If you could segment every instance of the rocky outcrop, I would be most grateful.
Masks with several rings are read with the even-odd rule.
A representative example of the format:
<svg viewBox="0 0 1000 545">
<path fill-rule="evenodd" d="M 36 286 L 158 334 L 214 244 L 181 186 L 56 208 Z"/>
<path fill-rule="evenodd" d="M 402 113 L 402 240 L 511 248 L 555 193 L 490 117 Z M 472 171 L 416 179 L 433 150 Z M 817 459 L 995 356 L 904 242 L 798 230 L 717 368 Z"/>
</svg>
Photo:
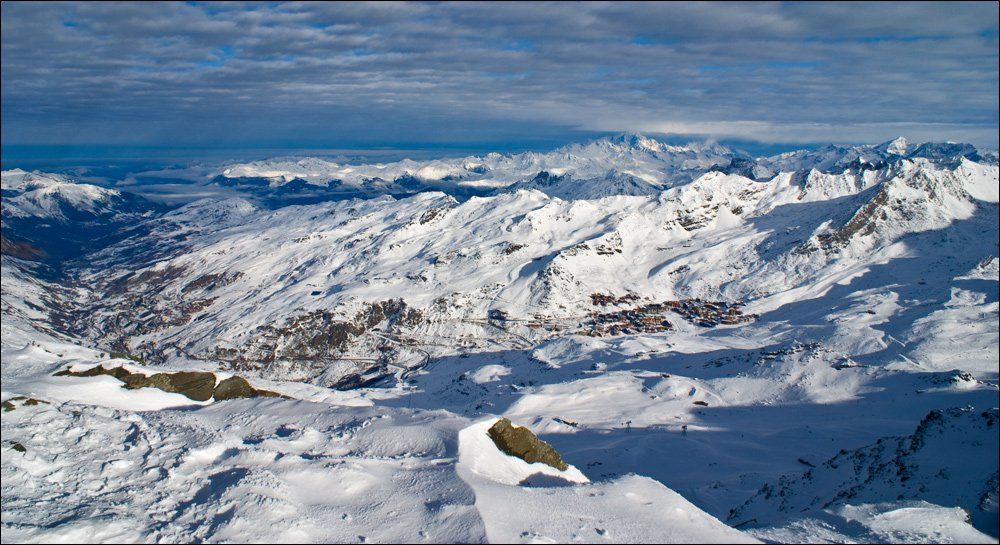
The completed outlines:
<svg viewBox="0 0 1000 545">
<path fill-rule="evenodd" d="M 2 402 L 2 408 L 4 412 L 9 412 L 15 410 L 17 406 L 12 402 L 20 401 L 23 406 L 27 407 L 32 406 L 36 406 L 40 404 L 49 404 L 49 402 L 32 398 L 28 398 L 24 396 L 16 396 Z"/>
<path fill-rule="evenodd" d="M 317 310 L 295 316 L 277 325 L 266 324 L 256 328 L 250 341 L 238 347 L 217 349 L 209 355 L 209 359 L 221 361 L 225 369 L 248 374 L 264 375 L 281 380 L 315 380 L 324 386 L 343 390 L 363 387 L 391 375 L 390 364 L 396 367 L 409 367 L 401 359 L 401 352 L 412 357 L 412 352 L 401 348 L 398 338 L 401 331 L 420 324 L 424 319 L 422 311 L 409 307 L 401 298 L 366 304 L 352 316 L 326 310 Z M 330 369 L 333 362 L 340 364 L 339 369 Z"/>
<path fill-rule="evenodd" d="M 179 393 L 195 401 L 206 401 L 212 398 L 215 388 L 216 378 L 214 374 L 209 372 L 188 371 L 171 373 L 159 373 L 152 375 L 146 375 L 139 373 L 130 374 L 124 381 L 127 389 L 135 389 L 153 387 L 171 393 Z"/>
<path fill-rule="evenodd" d="M 543 463 L 564 472 L 568 467 L 554 448 L 546 442 L 539 439 L 527 428 L 513 425 L 509 419 L 501 417 L 488 431 L 489 436 L 500 450 L 508 455 L 517 457 L 529 463 Z"/>
<path fill-rule="evenodd" d="M 90 377 L 102 375 L 112 376 L 123 382 L 126 389 L 137 389 L 151 387 L 172 393 L 179 393 L 195 401 L 206 401 L 213 398 L 218 401 L 240 398 L 265 397 L 285 397 L 275 392 L 253 388 L 243 377 L 233 376 L 218 382 L 215 373 L 199 371 L 183 371 L 171 373 L 158 373 L 151 375 L 140 373 L 132 373 L 123 367 L 107 368 L 100 365 L 80 372 L 66 370 L 55 373 L 56 376 Z"/>
<path fill-rule="evenodd" d="M 52 376 L 92 377 L 103 375 L 112 376 L 124 382 L 126 378 L 132 374 L 132 373 L 123 367 L 105 368 L 102 364 L 82 371 L 73 371 L 69 369 L 57 372 Z"/>
<path fill-rule="evenodd" d="M 220 401 L 241 398 L 266 397 L 285 397 L 277 393 L 272 391 L 257 389 L 253 387 L 242 377 L 235 375 L 219 382 L 214 391 L 214 397 L 216 401 Z"/>
</svg>

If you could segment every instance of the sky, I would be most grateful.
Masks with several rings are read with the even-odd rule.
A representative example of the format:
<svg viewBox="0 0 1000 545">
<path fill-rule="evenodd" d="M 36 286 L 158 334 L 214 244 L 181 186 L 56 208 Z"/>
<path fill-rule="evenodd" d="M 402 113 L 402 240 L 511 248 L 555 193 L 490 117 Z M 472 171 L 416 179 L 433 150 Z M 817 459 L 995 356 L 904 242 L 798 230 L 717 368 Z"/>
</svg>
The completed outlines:
<svg viewBox="0 0 1000 545">
<path fill-rule="evenodd" d="M 118 148 L 494 148 L 500 150 L 551 147 L 601 134 L 628 131 L 671 137 L 739 141 L 759 144 L 876 143 L 901 135 L 915 141 L 961 141 L 994 148 L 998 145 L 998 3 L 968 3 L 560 3 L 78 3 L 2 3 L 2 138 L 5 149 L 68 147 L 104 150 Z"/>
</svg>

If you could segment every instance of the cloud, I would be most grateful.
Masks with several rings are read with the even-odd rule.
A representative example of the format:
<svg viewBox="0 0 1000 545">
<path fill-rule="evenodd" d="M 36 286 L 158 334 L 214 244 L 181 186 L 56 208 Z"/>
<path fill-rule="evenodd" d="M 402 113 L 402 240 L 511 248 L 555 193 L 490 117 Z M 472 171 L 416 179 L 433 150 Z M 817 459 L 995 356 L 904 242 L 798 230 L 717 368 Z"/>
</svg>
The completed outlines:
<svg viewBox="0 0 1000 545">
<path fill-rule="evenodd" d="M 883 142 L 902 136 L 912 141 L 988 142 L 996 137 L 996 127 L 985 125 L 910 123 L 847 123 L 841 124 L 819 123 L 775 123 L 755 121 L 699 122 L 645 122 L 638 121 L 626 125 L 612 124 L 595 126 L 595 130 L 609 131 L 636 130 L 640 132 L 698 137 L 724 138 L 755 141 L 766 143 L 800 143 L 804 144 L 821 143 Z"/>
<path fill-rule="evenodd" d="M 3 141 L 9 144 L 230 145 L 377 145 L 566 140 L 586 131 L 630 130 L 791 142 L 838 141 L 870 142 L 900 133 L 914 139 L 960 139 L 997 147 L 998 52 L 996 3 L 581 3 L 305 3 L 7 3 L 2 12 Z"/>
</svg>

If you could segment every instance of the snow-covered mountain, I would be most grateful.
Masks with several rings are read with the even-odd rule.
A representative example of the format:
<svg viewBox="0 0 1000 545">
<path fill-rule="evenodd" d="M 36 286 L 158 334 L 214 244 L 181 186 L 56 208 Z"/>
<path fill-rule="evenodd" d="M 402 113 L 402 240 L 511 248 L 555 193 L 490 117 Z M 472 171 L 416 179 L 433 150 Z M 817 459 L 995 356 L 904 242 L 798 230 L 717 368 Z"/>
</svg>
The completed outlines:
<svg viewBox="0 0 1000 545">
<path fill-rule="evenodd" d="M 998 167 L 995 153 L 960 144 L 913 144 L 900 139 L 873 146 L 825 147 L 759 159 L 712 143 L 672 146 L 638 135 L 622 135 L 544 152 L 354 166 L 307 158 L 228 165 L 214 181 L 252 190 L 244 198 L 204 199 L 174 209 L 130 208 L 128 195 L 41 173 L 4 172 L 3 397 L 14 409 L 4 417 L 4 441 L 17 441 L 27 452 L 4 450 L 5 530 L 25 539 L 79 535 L 128 540 L 345 539 L 465 541 L 862 540 L 996 540 L 996 409 L 998 403 Z M 124 390 L 113 376 L 51 376 L 56 370 L 125 364 L 134 372 L 195 369 L 243 376 L 288 398 L 198 402 L 156 389 Z M 484 438 L 499 414 L 545 437 L 574 469 L 571 473 L 516 464 Z M 55 489 L 27 486 L 30 475 L 68 474 L 79 487 L 62 490 L 77 502 L 95 485 L 109 491 L 88 516 L 73 517 L 55 508 L 41 520 L 24 509 Z M 23 216 L 87 234 L 100 227 L 114 233 L 54 266 L 31 251 L 45 244 Z M 319 202 L 281 206 L 258 191 L 320 192 Z M 84 433 L 102 447 L 65 449 L 42 436 Z M 115 506 L 136 486 L 147 490 L 124 516 Z"/>
<path fill-rule="evenodd" d="M 424 190 L 471 193 L 484 190 L 505 191 L 533 188 L 564 199 L 591 199 L 614 194 L 634 195 L 649 194 L 690 182 L 711 170 L 738 175 L 764 182 L 783 172 L 843 174 L 879 170 L 904 160 L 925 159 L 940 166 L 955 168 L 964 159 L 973 162 L 997 165 L 997 153 L 964 144 L 911 144 L 901 137 L 878 145 L 850 146 L 829 146 L 757 158 L 715 143 L 692 142 L 686 145 L 670 145 L 642 135 L 626 133 L 581 144 L 572 144 L 547 153 L 491 154 L 463 158 L 368 164 L 342 164 L 318 158 L 287 158 L 228 165 L 217 171 L 216 182 L 229 185 L 265 185 L 272 190 L 301 191 L 309 187 L 340 192 L 353 191 L 359 195 L 384 194 L 399 195 Z"/>
<path fill-rule="evenodd" d="M 422 188 L 498 188 L 533 179 L 542 173 L 556 177 L 569 177 L 579 180 L 597 180 L 630 177 L 656 189 L 661 189 L 690 181 L 712 168 L 729 164 L 733 158 L 745 155 L 717 144 L 694 143 L 684 146 L 673 146 L 636 134 L 623 134 L 580 144 L 572 144 L 548 153 L 527 152 L 518 154 L 491 153 L 483 156 L 425 161 L 404 160 L 399 162 L 355 165 L 340 164 L 316 158 L 267 160 L 226 166 L 219 173 L 219 181 L 231 183 L 260 181 L 276 188 L 297 180 L 317 186 L 353 187 L 359 189 L 379 189 L 384 191 Z M 575 198 L 587 197 L 587 193 L 579 193 Z"/>
<path fill-rule="evenodd" d="M 119 230 L 152 216 L 161 208 L 132 193 L 76 182 L 64 175 L 26 171 L 16 169 L 2 172 L 2 227 L 5 247 L 24 257 L 33 255 L 59 262 L 75 257 L 86 251 L 118 239 Z"/>
<path fill-rule="evenodd" d="M 5 222 L 34 219 L 60 224 L 76 224 L 95 221 L 105 218 L 147 212 L 151 205 L 132 193 L 76 182 L 65 175 L 25 171 L 15 169 L 2 172 L 2 186 L 3 196 L 2 217 Z"/>
</svg>

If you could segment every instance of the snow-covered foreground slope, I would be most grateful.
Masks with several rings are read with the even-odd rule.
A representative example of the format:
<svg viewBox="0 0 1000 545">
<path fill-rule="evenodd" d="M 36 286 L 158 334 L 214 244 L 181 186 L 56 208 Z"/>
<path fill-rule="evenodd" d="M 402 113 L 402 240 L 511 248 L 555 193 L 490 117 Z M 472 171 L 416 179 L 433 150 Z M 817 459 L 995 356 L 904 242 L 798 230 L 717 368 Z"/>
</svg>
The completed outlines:
<svg viewBox="0 0 1000 545">
<path fill-rule="evenodd" d="M 728 527 L 654 480 L 633 476 L 592 484 L 574 467 L 564 472 L 512 458 L 498 451 L 484 431 L 496 418 L 476 423 L 447 411 L 382 407 L 346 394 L 310 401 L 298 399 L 241 400 L 196 404 L 180 395 L 151 390 L 123 391 L 111 377 L 50 377 L 52 371 L 76 363 L 101 360 L 100 353 L 43 340 L 20 351 L 5 350 L 3 396 L 12 408 L 3 413 L 2 485 L 4 542 L 188 542 L 192 541 L 289 542 L 637 542 L 755 542 L 750 537 Z M 545 470 L 555 475 L 550 482 L 539 478 Z"/>
<path fill-rule="evenodd" d="M 436 191 L 267 209 L 251 199 L 204 200 L 146 219 L 132 216 L 111 242 L 52 273 L 4 223 L 2 376 L 3 380 L 3 532 L 5 541 L 277 541 L 582 542 L 909 541 L 996 542 L 998 362 L 998 207 L 996 154 L 952 144 L 833 147 L 755 159 L 709 147 L 672 148 L 651 140 L 625 137 L 531 156 L 499 156 L 444 180 L 451 161 L 419 163 L 424 181 L 488 185 L 497 192 L 464 200 Z M 137 371 L 198 370 L 241 375 L 288 398 L 198 402 L 156 389 L 127 390 L 112 376 L 52 376 L 56 371 L 101 363 Z M 541 436 L 572 466 L 564 472 L 507 456 L 496 449 L 484 431 L 501 415 Z"/>
</svg>

